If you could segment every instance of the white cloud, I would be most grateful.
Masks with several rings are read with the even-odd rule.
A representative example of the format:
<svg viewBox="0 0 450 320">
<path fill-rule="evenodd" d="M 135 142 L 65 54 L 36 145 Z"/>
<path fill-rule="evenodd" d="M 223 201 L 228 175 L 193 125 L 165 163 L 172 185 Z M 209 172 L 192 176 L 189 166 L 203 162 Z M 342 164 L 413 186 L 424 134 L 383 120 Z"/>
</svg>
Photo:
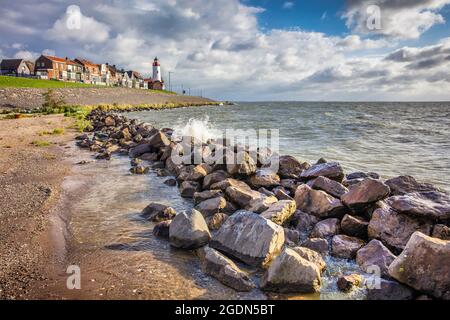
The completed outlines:
<svg viewBox="0 0 450 320">
<path fill-rule="evenodd" d="M 36 60 L 39 56 L 40 54 L 36 52 L 28 51 L 24 50 L 20 50 L 14 54 L 14 58 L 17 59 L 23 59 L 32 61 Z"/>
<path fill-rule="evenodd" d="M 78 16 L 74 19 L 80 19 L 71 24 L 71 20 L 75 18 L 67 11 L 60 19 L 56 20 L 51 29 L 47 30 L 45 35 L 46 39 L 54 41 L 77 41 L 83 43 L 98 43 L 105 42 L 109 37 L 109 32 L 110 28 L 105 24 L 98 21 L 91 17 L 87 17 L 80 12 Z"/>
<path fill-rule="evenodd" d="M 5 43 L 25 43 L 28 47 L 13 50 L 9 47 L 1 46 L 10 56 L 20 51 L 40 52 L 44 49 L 49 49 L 60 56 L 85 57 L 98 63 L 107 62 L 128 69 L 134 69 L 146 75 L 151 74 L 153 57 L 157 55 L 161 59 L 163 76 L 167 77 L 167 71 L 173 71 L 172 84 L 194 89 L 202 89 L 209 97 L 220 99 L 284 99 L 294 100 L 385 99 L 442 98 L 446 94 L 450 100 L 449 66 L 446 51 L 450 46 L 450 39 L 444 39 L 434 46 L 419 48 L 399 48 L 397 41 L 383 37 L 372 38 L 361 34 L 351 34 L 343 36 L 330 36 L 323 33 L 299 29 L 283 30 L 261 30 L 256 16 L 265 9 L 245 5 L 237 0 L 168 0 L 111 1 L 107 4 L 90 4 L 88 0 L 73 0 L 82 10 L 84 19 L 88 19 L 90 26 L 81 32 L 72 33 L 65 27 L 66 5 L 48 0 L 42 4 L 50 15 L 46 24 L 40 20 L 27 21 L 19 19 L 24 26 L 35 29 L 38 33 L 25 39 L 20 38 L 18 33 L 2 33 L 7 35 Z M 34 2 L 30 0 L 23 0 L 13 9 L 19 12 Z M 435 87 L 441 88 L 440 93 L 436 93 Z M 350 9 L 354 10 L 355 6 L 351 2 Z M 390 12 L 399 11 L 393 7 Z"/>
<path fill-rule="evenodd" d="M 435 25 L 445 23 L 443 16 L 439 12 L 445 5 L 450 4 L 450 0 L 353 0 L 349 0 L 349 6 L 346 12 L 342 16 L 346 21 L 347 26 L 355 32 L 365 34 L 377 34 L 390 37 L 402 39 L 415 39 Z M 368 12 L 368 8 L 373 5 L 380 7 L 381 28 L 368 30 L 367 21 L 373 16 L 373 12 Z"/>
</svg>

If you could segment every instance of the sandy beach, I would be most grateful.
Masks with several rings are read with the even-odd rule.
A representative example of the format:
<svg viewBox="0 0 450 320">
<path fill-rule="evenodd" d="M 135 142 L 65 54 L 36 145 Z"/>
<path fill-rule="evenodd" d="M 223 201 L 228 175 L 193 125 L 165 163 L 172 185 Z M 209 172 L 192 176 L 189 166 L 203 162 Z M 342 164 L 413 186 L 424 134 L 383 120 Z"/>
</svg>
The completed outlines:
<svg viewBox="0 0 450 320">
<path fill-rule="evenodd" d="M 74 119 L 59 115 L 54 115 L 1 121 L 0 132 L 0 187 L 2 191 L 0 195 L 0 275 L 0 299 L 26 299 L 34 295 L 39 288 L 34 284 L 45 279 L 50 269 L 56 260 L 52 253 L 58 252 L 53 247 L 50 221 L 54 206 L 58 201 L 63 180 L 70 172 L 72 163 L 65 157 L 66 144 L 70 142 L 76 133 L 72 127 Z M 43 134 L 45 131 L 53 134 Z"/>
</svg>

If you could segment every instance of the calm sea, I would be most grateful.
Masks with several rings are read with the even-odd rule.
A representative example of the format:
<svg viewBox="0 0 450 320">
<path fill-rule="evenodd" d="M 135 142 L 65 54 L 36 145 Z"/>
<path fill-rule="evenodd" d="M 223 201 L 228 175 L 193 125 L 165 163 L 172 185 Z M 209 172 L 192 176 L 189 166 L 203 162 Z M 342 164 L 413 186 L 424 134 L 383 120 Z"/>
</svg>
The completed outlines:
<svg viewBox="0 0 450 320">
<path fill-rule="evenodd" d="M 137 112 L 128 115 L 153 124 L 158 127 L 167 127 L 204 133 L 217 134 L 217 130 L 234 129 L 280 129 L 280 153 L 293 155 L 302 160 L 313 162 L 322 157 L 328 160 L 339 161 L 347 171 L 373 171 L 379 173 L 384 179 L 400 175 L 411 175 L 424 182 L 429 182 L 450 190 L 450 103 L 380 103 L 286 102 L 249 102 L 223 107 L 201 107 L 156 111 Z"/>
</svg>

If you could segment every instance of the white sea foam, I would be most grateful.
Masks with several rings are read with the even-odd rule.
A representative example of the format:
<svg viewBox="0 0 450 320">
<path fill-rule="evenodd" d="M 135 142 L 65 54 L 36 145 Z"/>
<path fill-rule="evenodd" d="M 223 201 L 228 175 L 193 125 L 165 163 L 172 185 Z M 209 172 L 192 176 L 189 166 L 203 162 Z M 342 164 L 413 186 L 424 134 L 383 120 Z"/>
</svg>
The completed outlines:
<svg viewBox="0 0 450 320">
<path fill-rule="evenodd" d="M 209 117 L 206 116 L 202 119 L 191 118 L 184 126 L 175 126 L 173 136 L 176 138 L 181 138 L 184 136 L 194 137 L 200 141 L 205 142 L 209 139 L 220 137 L 223 133 L 219 130 L 214 128 L 209 121 Z"/>
</svg>

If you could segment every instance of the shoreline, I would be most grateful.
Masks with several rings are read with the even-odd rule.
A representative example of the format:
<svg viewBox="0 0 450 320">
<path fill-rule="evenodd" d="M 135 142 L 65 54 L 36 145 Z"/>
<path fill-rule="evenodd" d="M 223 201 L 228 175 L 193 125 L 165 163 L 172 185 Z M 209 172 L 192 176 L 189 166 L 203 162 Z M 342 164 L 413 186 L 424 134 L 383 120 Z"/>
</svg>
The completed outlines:
<svg viewBox="0 0 450 320">
<path fill-rule="evenodd" d="M 36 270 L 31 269 L 29 274 L 24 274 L 24 278 L 31 277 L 31 281 L 29 285 L 32 287 L 31 291 L 21 295 L 14 296 L 14 293 L 18 294 L 21 290 L 16 291 L 12 290 L 12 291 L 4 290 L 0 291 L 0 298 L 12 299 L 15 298 L 25 299 L 30 297 L 33 298 L 56 299 L 70 298 L 79 299 L 95 299 L 99 297 L 95 295 L 95 286 L 91 285 L 91 289 L 87 291 L 70 293 L 63 287 L 65 283 L 61 282 L 61 280 L 66 278 L 65 271 L 61 269 L 61 266 L 66 264 L 61 264 L 62 260 L 67 257 L 65 254 L 65 245 L 61 245 L 64 240 L 64 233 L 61 233 L 61 226 L 64 231 L 65 226 L 64 215 L 62 221 L 57 215 L 66 209 L 66 205 L 70 206 L 71 202 L 77 197 L 76 194 L 70 196 L 59 193 L 63 189 L 67 191 L 67 189 L 62 187 L 66 177 L 77 180 L 77 170 L 73 170 L 73 166 L 75 166 L 73 155 L 71 155 L 64 157 L 64 148 L 73 141 L 76 135 L 73 129 L 68 129 L 68 132 L 62 135 L 51 136 L 47 137 L 51 140 L 58 138 L 63 140 L 60 146 L 59 151 L 55 151 L 57 155 L 57 160 L 63 160 L 66 169 L 72 167 L 64 176 L 59 176 L 57 180 L 56 185 L 52 190 L 53 200 L 52 202 L 48 201 L 47 213 L 50 212 L 48 215 L 47 227 L 40 231 L 40 235 L 46 237 L 52 236 L 55 243 L 46 243 L 44 250 L 47 248 L 47 254 L 51 254 L 51 258 L 47 257 L 45 261 L 50 262 L 43 269 L 38 271 L 41 275 L 42 278 L 35 279 L 33 274 Z M 89 149 L 98 151 L 97 158 L 101 161 L 101 159 L 109 159 L 112 154 L 124 155 L 128 156 L 129 151 L 138 146 L 149 142 L 150 137 L 146 137 L 139 143 L 122 143 L 118 144 L 118 139 L 114 135 L 122 131 L 120 131 L 123 125 L 131 127 L 134 126 L 138 127 L 140 123 L 136 121 L 132 121 L 115 112 L 102 111 L 101 109 L 97 109 L 87 116 L 87 119 L 91 119 L 94 126 L 93 131 L 96 136 L 95 140 L 89 137 L 91 136 L 78 135 L 76 140 L 78 145 Z M 289 203 L 289 207 L 293 204 L 292 202 L 297 203 L 297 208 L 302 205 L 298 198 L 301 196 L 297 196 L 298 187 L 305 186 L 302 187 L 307 194 L 302 196 L 309 196 L 318 190 L 323 193 L 319 193 L 322 196 L 326 195 L 330 200 L 330 197 L 334 199 L 330 194 L 334 191 L 328 186 L 319 187 L 313 183 L 310 187 L 305 187 L 312 181 L 317 181 L 314 179 L 301 182 L 302 179 L 298 176 L 298 165 L 302 166 L 301 171 L 305 171 L 311 168 L 311 166 L 324 165 L 328 162 L 319 161 L 319 163 L 310 165 L 307 169 L 305 165 L 297 162 L 289 158 L 289 166 L 284 168 L 290 172 L 279 172 L 282 180 L 273 184 L 279 186 L 274 189 L 272 187 L 268 187 L 267 189 L 251 187 L 251 189 L 246 189 L 248 188 L 239 184 L 242 183 L 249 183 L 248 176 L 240 174 L 237 175 L 233 174 L 228 175 L 228 178 L 221 179 L 220 181 L 234 184 L 235 182 L 231 181 L 229 177 L 231 177 L 240 183 L 235 186 L 242 195 L 248 194 L 252 198 L 254 197 L 259 198 L 261 193 L 265 192 L 264 200 L 271 197 L 276 197 L 277 199 L 275 203 L 281 203 L 285 204 Z M 316 213 L 308 212 L 310 208 L 302 206 L 300 215 L 301 219 L 299 221 L 299 214 L 298 210 L 294 212 L 286 207 L 284 205 L 282 209 L 285 213 L 285 209 L 289 211 L 288 217 L 284 217 L 282 218 L 286 223 L 275 222 L 275 224 L 270 226 L 274 228 L 280 228 L 275 225 L 281 226 L 287 240 L 283 240 L 282 246 L 283 254 L 294 254 L 287 249 L 292 248 L 296 248 L 300 246 L 303 248 L 309 248 L 314 251 L 319 249 L 313 246 L 307 246 L 304 240 L 299 239 L 299 233 L 294 233 L 304 228 L 298 225 L 292 224 L 291 220 L 295 220 L 299 224 L 312 219 L 315 221 L 313 222 L 309 221 L 310 227 L 308 225 L 309 231 L 318 232 L 316 224 L 318 225 L 326 221 L 338 218 L 340 221 L 341 228 L 345 217 L 349 216 L 347 213 L 343 219 L 341 214 L 320 218 L 322 219 L 317 219 Z M 178 180 L 177 183 L 178 187 L 181 187 L 180 192 L 185 193 L 186 189 L 190 189 L 189 194 L 185 194 L 186 198 L 196 197 L 194 192 L 201 193 L 202 188 L 193 187 L 195 180 L 190 180 L 185 173 L 192 173 L 192 167 L 179 167 L 168 165 L 168 160 L 163 160 L 161 165 L 161 158 L 169 145 L 162 145 L 160 140 L 159 146 L 152 149 L 153 151 L 146 155 L 156 154 L 158 156 L 153 159 L 157 161 L 138 160 L 143 155 L 141 154 L 136 157 L 132 156 L 135 162 L 135 164 L 130 168 L 136 172 L 136 168 L 140 166 L 147 167 L 154 164 L 157 168 L 159 163 L 159 170 L 167 170 L 171 171 L 171 175 Z M 383 246 L 387 251 L 392 250 L 393 254 L 398 258 L 401 251 L 405 249 L 406 242 L 412 235 L 412 231 L 405 230 L 411 234 L 406 235 L 395 229 L 391 229 L 400 232 L 399 234 L 395 234 L 390 238 L 386 238 L 384 234 L 380 233 L 375 237 L 370 236 L 368 240 L 366 236 L 358 236 L 363 239 L 367 247 L 373 240 L 370 243 L 369 240 L 373 239 L 378 239 L 382 241 L 382 243 L 389 247 L 389 249 Z M 423 229 L 421 225 L 419 225 L 419 229 L 428 235 L 432 235 L 434 237 L 442 236 L 444 240 L 449 221 L 442 221 L 431 223 L 429 219 L 417 218 L 417 217 L 406 221 L 407 225 L 417 223 L 414 221 L 424 221 L 424 222 L 428 229 Z M 352 223 L 360 226 L 363 225 L 366 229 L 368 224 L 372 222 L 374 212 L 383 212 L 388 214 L 385 206 L 388 201 L 390 206 L 391 204 L 387 198 L 387 195 L 383 195 L 376 203 L 372 199 L 370 203 L 370 218 L 367 223 L 361 220 L 362 219 L 361 214 L 350 214 L 350 217 L 346 219 L 356 218 L 356 222 L 352 220 Z M 39 122 L 38 126 L 42 126 L 39 130 L 34 129 L 34 134 L 38 133 L 38 131 L 45 127 L 46 130 L 50 130 L 54 124 L 50 125 L 46 119 L 59 119 L 59 121 L 64 121 L 70 123 L 69 127 L 73 125 L 73 119 L 69 118 L 65 118 L 60 115 L 58 116 L 46 116 L 27 119 L 5 120 L 4 124 L 14 124 L 12 125 L 18 127 L 18 121 L 26 121 L 32 123 Z M 405 286 L 399 282 L 394 281 L 391 279 L 386 278 L 382 281 L 389 284 L 390 288 L 395 287 L 402 291 L 403 296 L 400 295 L 393 298 L 406 298 L 410 299 L 418 297 L 422 297 L 424 293 L 425 293 L 429 299 L 432 295 L 431 291 L 413 290 L 410 288 L 411 284 L 409 283 Z M 367 174 L 357 173 L 359 174 L 354 173 L 345 175 L 346 179 L 341 182 L 351 191 L 356 186 L 368 180 L 373 184 L 372 180 L 377 181 L 376 174 Z M 228 187 L 222 190 L 221 196 L 226 198 L 225 202 L 234 204 L 236 210 L 241 209 L 247 209 L 240 204 L 241 196 L 234 197 L 228 190 Z M 214 208 L 209 208 L 201 207 L 202 201 L 197 203 L 196 209 L 200 210 L 210 228 L 211 224 L 211 214 L 204 214 L 203 210 L 212 210 L 214 217 L 220 212 L 223 216 L 222 209 Z M 334 249 L 335 237 L 340 236 L 339 240 L 341 240 L 343 233 L 339 232 L 331 235 L 328 241 L 328 245 L 327 253 L 324 258 L 335 254 Z M 225 212 L 227 217 L 218 223 L 218 228 L 210 230 L 213 240 L 221 226 L 226 225 L 226 221 L 231 219 L 233 212 Z M 220 250 L 214 253 L 220 255 L 224 253 L 233 259 L 240 260 L 231 252 L 226 249 L 226 244 L 221 244 Z M 422 184 L 416 182 L 408 187 L 421 189 L 436 190 L 432 192 L 441 192 L 430 185 Z M 157 135 L 164 141 L 165 141 L 164 135 L 171 130 L 161 131 L 157 129 L 149 131 Z M 174 217 L 172 216 L 161 219 L 163 220 L 161 225 L 157 223 L 153 232 L 162 227 L 164 221 L 171 221 Z M 388 231 L 390 226 L 383 225 L 384 221 L 377 221 L 379 225 L 377 227 L 381 230 Z M 114 125 L 105 125 L 105 119 L 111 116 L 114 120 Z M 349 253 L 345 250 L 350 250 L 345 246 L 350 244 L 344 242 L 344 244 L 339 243 L 341 251 Z M 203 265 L 208 262 L 202 255 L 199 250 L 200 260 L 200 264 Z M 393 241 L 397 236 L 402 242 L 401 247 L 396 248 L 397 242 Z M 435 231 L 438 225 L 445 231 L 440 235 Z M 221 276 L 213 273 L 211 276 L 221 282 L 225 281 L 219 277 Z M 330 183 L 334 186 L 336 186 L 337 180 L 328 174 L 324 173 L 332 178 Z M 273 252 L 273 260 L 278 259 L 277 256 L 280 257 L 280 251 L 276 252 Z M 272 216 L 269 220 L 276 221 L 281 218 L 277 212 L 276 217 Z M 106 144 L 110 147 L 115 145 L 120 147 L 110 149 L 110 154 L 108 155 Z M 209 174 L 222 170 L 226 171 L 229 169 L 225 166 L 215 170 Z M 204 202 L 216 198 L 210 195 L 203 198 Z M 379 296 L 374 297 L 381 298 L 386 298 L 389 293 L 383 292 Z M 36 146 L 30 146 L 29 144 L 25 144 L 25 149 L 41 148 Z M 270 287 L 270 291 L 275 292 L 279 291 L 280 288 L 274 287 Z M 128 298 L 132 298 L 132 296 L 124 294 L 115 297 Z M 287 184 L 288 180 L 292 180 L 296 181 L 295 187 L 289 182 L 290 185 Z M 264 207 L 270 209 L 271 205 L 267 204 L 259 204 Z M 15 246 L 23 244 L 23 240 L 15 242 Z M 285 293 L 281 292 L 279 298 L 283 299 Z M 72 151 L 76 154 L 78 154 L 77 147 Z M 317 238 L 318 239 L 328 238 L 324 235 Z M 20 201 L 12 203 L 20 206 Z M 35 265 L 42 267 L 42 259 L 40 263 Z M 5 141 L 3 138 L 0 142 L 2 146 Z M 203 181 L 206 177 L 202 176 L 200 181 Z M 208 193 L 208 189 L 204 189 L 203 192 Z M 396 213 L 397 216 L 402 216 L 403 214 Z M 359 247 L 360 251 L 366 247 Z M 212 244 L 214 248 L 218 248 L 216 245 Z M 168 175 L 167 180 L 172 179 Z M 70 248 L 70 240 L 67 244 Z M 33 137 L 28 137 L 28 143 L 31 138 Z M 93 145 L 97 145 L 97 147 L 92 148 Z M 252 170 L 249 174 L 253 176 Z M 71 165 L 68 160 L 68 159 L 71 159 Z M 4 252 L 0 251 L 3 257 Z M 334 197 L 340 198 L 336 194 Z M 4 212 L 1 216 L 0 217 L 4 217 Z M 12 296 L 8 293 L 13 292 Z M 24 267 L 19 264 L 18 267 Z M 14 148 L 6 148 L 10 150 Z M 5 158 L 9 158 L 7 154 Z M 255 170 L 259 170 L 256 166 Z M 294 168 L 294 172 L 290 171 Z M 297 179 L 293 177 L 297 175 Z M 159 215 L 163 213 L 155 213 Z M 352 252 L 352 260 L 354 256 Z M 342 173 L 339 170 L 339 175 Z M 172 246 L 172 241 L 169 242 Z M 56 244 L 56 247 L 51 246 Z M 349 240 L 345 238 L 342 240 Z M 208 275 L 208 271 L 203 271 L 207 273 Z M 294 192 L 291 191 L 295 188 Z M 308 241 L 309 237 L 305 240 Z M 168 137 L 170 138 L 170 132 Z M 131 134 L 134 136 L 137 134 Z M 93 165 L 97 165 L 95 162 Z M 82 176 L 78 176 L 79 179 Z M 45 280 L 43 277 L 47 277 Z M 365 232 L 367 233 L 367 228 Z"/>
</svg>

